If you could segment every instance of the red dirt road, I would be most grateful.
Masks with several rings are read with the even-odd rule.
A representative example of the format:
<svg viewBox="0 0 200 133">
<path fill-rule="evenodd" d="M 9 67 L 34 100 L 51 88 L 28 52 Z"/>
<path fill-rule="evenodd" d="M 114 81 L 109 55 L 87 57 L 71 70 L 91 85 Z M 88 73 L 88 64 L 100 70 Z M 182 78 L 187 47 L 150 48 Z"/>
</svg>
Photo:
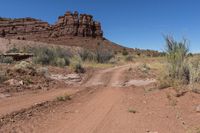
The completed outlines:
<svg viewBox="0 0 200 133">
<path fill-rule="evenodd" d="M 168 89 L 164 90 L 145 91 L 146 86 L 139 86 L 123 87 L 125 80 L 125 71 L 129 70 L 130 65 L 116 67 L 102 70 L 93 75 L 89 81 L 80 87 L 91 88 L 82 94 L 73 98 L 72 101 L 64 102 L 56 106 L 48 107 L 47 109 L 39 110 L 30 117 L 16 121 L 7 123 L 0 128 L 0 132 L 34 133 L 192 133 L 196 133 L 198 127 L 199 129 L 200 118 L 200 114 L 195 112 L 195 108 L 200 102 L 199 94 L 189 93 L 179 98 L 171 96 L 169 96 L 173 90 Z M 50 93 L 36 97 L 34 96 L 30 101 L 35 99 L 49 100 L 58 94 L 53 95 Z M 6 106 L 0 109 L 1 114 L 4 114 L 5 110 Z M 24 107 L 23 102 L 19 100 L 18 104 Z M 14 108 L 16 104 L 13 104 L 13 111 L 21 107 Z M 0 107 L 4 103 L 0 100 Z M 43 96 L 46 98 L 40 98 Z"/>
</svg>

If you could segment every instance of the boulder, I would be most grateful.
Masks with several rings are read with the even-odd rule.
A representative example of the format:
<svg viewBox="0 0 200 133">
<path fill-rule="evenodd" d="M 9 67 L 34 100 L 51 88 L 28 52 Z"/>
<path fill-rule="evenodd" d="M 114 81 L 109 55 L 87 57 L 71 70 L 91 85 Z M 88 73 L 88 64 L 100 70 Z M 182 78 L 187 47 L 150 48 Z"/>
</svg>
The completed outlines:
<svg viewBox="0 0 200 133">
<path fill-rule="evenodd" d="M 12 86 L 19 86 L 23 85 L 23 81 L 19 81 L 14 79 L 10 79 L 6 81 L 5 80 L 4 84 Z"/>
<path fill-rule="evenodd" d="M 200 106 L 199 104 L 196 108 L 196 112 L 199 113 L 200 113 Z"/>
</svg>

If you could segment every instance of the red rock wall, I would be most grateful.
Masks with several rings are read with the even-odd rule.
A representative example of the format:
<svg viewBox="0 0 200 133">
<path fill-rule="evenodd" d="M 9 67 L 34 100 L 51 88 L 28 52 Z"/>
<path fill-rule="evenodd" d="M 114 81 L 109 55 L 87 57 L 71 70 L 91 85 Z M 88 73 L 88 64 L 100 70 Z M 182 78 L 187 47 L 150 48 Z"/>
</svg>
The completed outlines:
<svg viewBox="0 0 200 133">
<path fill-rule="evenodd" d="M 70 35 L 71 36 L 90 37 L 97 38 L 95 37 L 102 38 L 103 36 L 103 32 L 101 29 L 101 24 L 98 22 L 93 20 L 93 16 L 85 14 L 80 14 L 79 16 L 78 12 L 70 13 L 72 12 L 66 12 L 64 15 L 59 17 L 57 23 L 54 25 L 50 25 L 46 22 L 41 21 L 41 20 L 30 18 L 14 19 L 0 18 L 0 37 L 12 38 L 16 38 L 20 39 L 21 38 L 26 39 L 27 36 L 29 36 L 28 38 L 35 35 L 43 37 L 57 38 L 62 36 L 66 36 Z"/>
</svg>

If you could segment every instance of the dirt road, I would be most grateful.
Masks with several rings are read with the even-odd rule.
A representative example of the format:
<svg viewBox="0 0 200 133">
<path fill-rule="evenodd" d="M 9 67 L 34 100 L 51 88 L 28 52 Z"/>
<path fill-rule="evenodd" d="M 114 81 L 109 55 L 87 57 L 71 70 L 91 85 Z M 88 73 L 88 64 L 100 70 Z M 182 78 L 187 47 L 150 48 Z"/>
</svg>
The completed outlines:
<svg viewBox="0 0 200 133">
<path fill-rule="evenodd" d="M 127 82 L 125 72 L 130 68 L 129 64 L 128 65 L 110 68 L 96 72 L 85 84 L 81 85 L 82 88 L 89 88 L 86 92 L 79 95 L 68 102 L 63 102 L 55 106 L 49 107 L 45 109 L 38 110 L 29 117 L 6 123 L 0 128 L 0 132 L 12 132 L 27 133 L 31 132 L 36 133 L 185 133 L 193 132 L 199 126 L 200 120 L 200 115 L 194 111 L 194 105 L 200 104 L 200 100 L 198 95 L 191 93 L 186 94 L 183 98 L 177 99 L 174 97 L 169 98 L 168 94 L 172 91 L 168 89 L 162 91 L 156 90 L 147 92 L 145 88 L 148 87 L 148 84 L 137 86 L 124 87 L 124 83 Z M 0 101 L 0 114 L 4 114 L 6 112 L 11 110 L 13 111 L 30 105 L 35 102 L 39 102 L 44 100 L 48 100 L 64 92 L 58 89 L 56 94 L 53 92 L 45 95 L 43 94 L 31 97 L 23 97 L 28 101 L 33 101 L 31 102 L 24 102 L 21 100 L 15 101 L 19 104 L 17 106 L 15 102 L 13 104 L 9 103 L 9 99 L 7 99 L 7 103 L 3 106 L 3 101 Z M 176 101 L 176 105 L 170 104 Z M 136 66 L 130 66 L 134 69 Z M 141 83 L 141 79 L 137 81 Z M 187 104 L 189 100 L 191 104 Z M 75 94 L 75 91 L 70 92 Z M 20 98 L 16 98 L 14 101 Z M 10 107 L 10 109 L 6 108 Z"/>
</svg>

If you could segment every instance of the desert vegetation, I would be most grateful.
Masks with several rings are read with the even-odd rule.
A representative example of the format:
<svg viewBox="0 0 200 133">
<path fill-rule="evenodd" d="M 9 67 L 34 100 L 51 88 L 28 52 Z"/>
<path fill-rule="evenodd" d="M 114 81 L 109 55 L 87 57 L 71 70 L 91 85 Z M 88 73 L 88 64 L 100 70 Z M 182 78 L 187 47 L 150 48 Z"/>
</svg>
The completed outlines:
<svg viewBox="0 0 200 133">
<path fill-rule="evenodd" d="M 195 86 L 199 84 L 200 68 L 200 64 L 199 66 L 200 61 L 200 57 L 198 56 L 191 56 L 189 49 L 189 42 L 185 39 L 179 42 L 175 41 L 173 37 L 169 36 L 167 36 L 165 37 L 166 45 L 165 53 L 167 63 L 166 61 L 165 67 L 163 70 L 160 82 L 161 84 L 161 88 L 172 86 L 176 88 L 180 88 L 184 89 L 188 88 L 189 89 L 197 89 Z"/>
<path fill-rule="evenodd" d="M 32 49 L 33 52 L 35 56 L 33 60 L 36 64 L 49 65 L 57 66 L 62 67 L 66 66 L 70 64 L 70 60 L 69 60 L 72 55 L 71 55 L 69 51 L 66 51 L 58 47 L 59 48 L 52 48 L 42 47 L 40 48 L 36 48 Z"/>
</svg>

